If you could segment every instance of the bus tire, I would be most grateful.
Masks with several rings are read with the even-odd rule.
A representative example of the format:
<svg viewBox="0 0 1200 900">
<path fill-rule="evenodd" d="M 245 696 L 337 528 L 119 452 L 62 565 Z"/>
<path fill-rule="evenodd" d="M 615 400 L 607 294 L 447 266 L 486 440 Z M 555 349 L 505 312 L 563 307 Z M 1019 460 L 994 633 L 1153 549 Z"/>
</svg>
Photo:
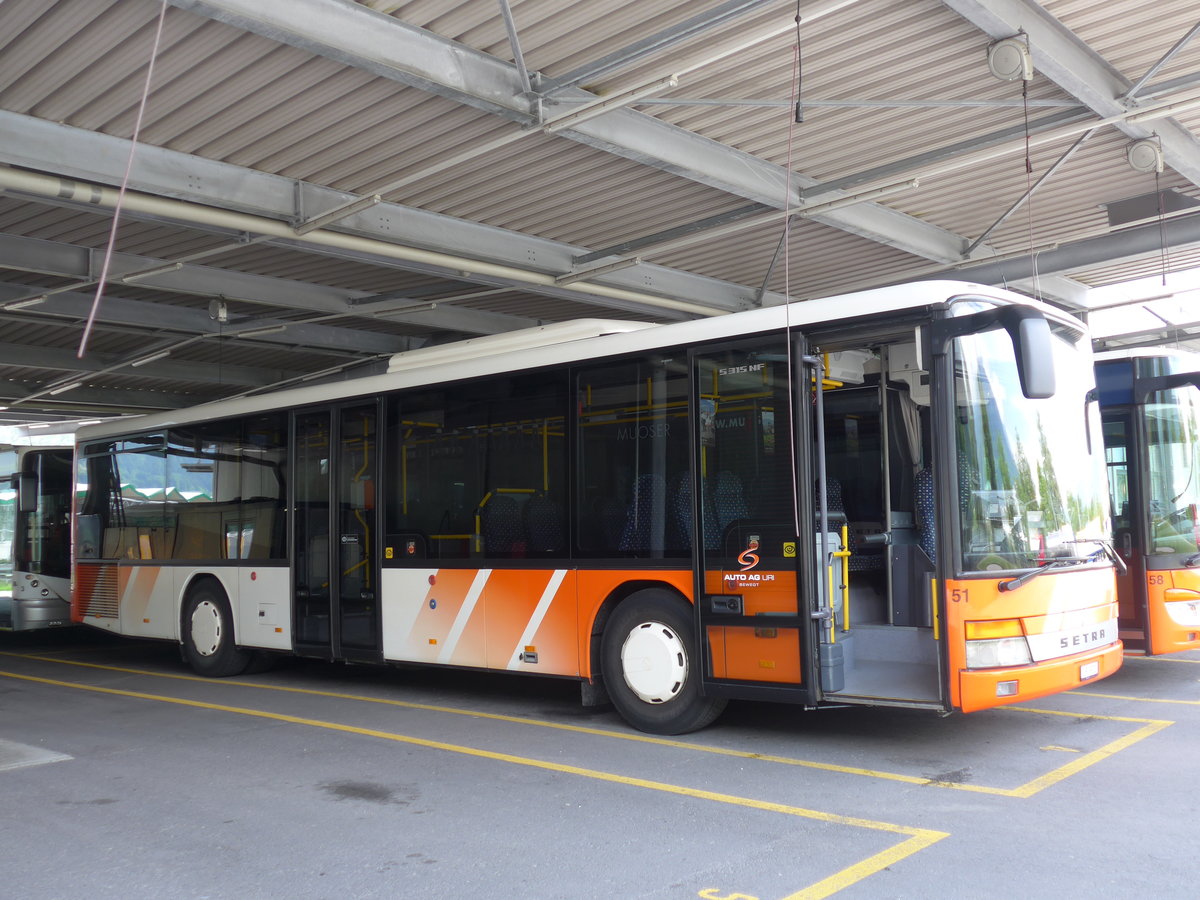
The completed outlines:
<svg viewBox="0 0 1200 900">
<path fill-rule="evenodd" d="M 605 627 L 601 648 L 601 664 L 605 685 L 616 709 L 628 723 L 645 733 L 672 735 L 695 731 L 711 723 L 725 707 L 726 699 L 701 695 L 691 606 L 671 591 L 649 588 L 634 593 L 618 606 Z"/>
<path fill-rule="evenodd" d="M 253 660 L 253 652 L 236 647 L 231 609 L 224 592 L 218 584 L 206 579 L 194 586 L 188 593 L 182 622 L 183 650 L 186 661 L 199 674 L 211 677 L 225 677 L 242 674 Z"/>
</svg>

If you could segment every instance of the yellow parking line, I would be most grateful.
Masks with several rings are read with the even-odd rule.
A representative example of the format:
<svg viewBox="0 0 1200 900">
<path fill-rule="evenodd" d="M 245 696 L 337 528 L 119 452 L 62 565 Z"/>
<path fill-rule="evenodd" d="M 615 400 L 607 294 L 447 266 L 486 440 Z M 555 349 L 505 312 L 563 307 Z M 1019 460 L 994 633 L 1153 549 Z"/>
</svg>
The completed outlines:
<svg viewBox="0 0 1200 900">
<path fill-rule="evenodd" d="M 781 900 L 820 900 L 849 887 L 882 870 L 933 844 L 950 835 L 941 832 L 922 830 L 905 841 L 870 857 L 800 891 L 789 895 Z"/>
<path fill-rule="evenodd" d="M 1020 798 L 1027 798 L 1115 754 L 1173 724 L 1173 721 L 1109 716 L 1092 716 L 1087 717 L 1103 720 L 1136 723 L 1142 723 L 1142 727 L 1127 735 L 1073 760 L 1060 767 L 1013 790 L 1009 795 Z M 1010 707 L 1014 710 L 1045 715 L 1067 716 L 1077 718 L 1081 714 L 1052 710 L 1036 709 L 1025 707 Z"/>
<path fill-rule="evenodd" d="M 1133 655 L 1135 656 L 1126 655 L 1126 659 L 1137 658 L 1155 662 L 1200 664 L 1200 659 L 1188 658 L 1182 658 L 1170 655 L 1147 656 L 1141 655 Z"/>
<path fill-rule="evenodd" d="M 1074 690 L 1072 694 L 1082 696 L 1138 702 L 1167 704 L 1190 705 L 1200 705 L 1200 700 L 1186 700 L 1162 698 L 1154 698 L 1083 691 Z"/>
<path fill-rule="evenodd" d="M 637 733 L 631 733 L 480 711 L 315 689 L 162 672 L 0 651 L 1 655 L 124 673 L 235 687 L 249 687 L 265 690 L 382 704 L 410 709 L 459 715 L 676 748 L 717 755 L 917 785 L 999 796 L 1026 798 L 1072 774 L 1108 757 L 1110 744 L 1017 788 L 1005 788 L 974 784 L 942 781 L 930 778 L 707 745 Z M 1093 718 L 1159 726 L 1149 730 L 1141 729 L 1131 735 L 1130 745 L 1173 723 L 1171 721 L 1103 716 L 1089 716 Z M 1080 714 L 1018 707 L 1000 707 L 1005 710 L 1030 712 L 1048 715 L 1078 716 Z M 1126 741 L 1124 737 L 1113 744 Z"/>
<path fill-rule="evenodd" d="M 906 836 L 907 840 L 859 862 L 788 898 L 794 900 L 826 897 L 950 835 L 943 832 L 824 812 L 773 802 L 687 787 L 596 770 L 372 729 L 260 710 L 58 680 L 0 670 L 1 676 L 54 686 L 217 711 L 359 735 L 576 776 L 745 808 L 799 817 L 831 824 L 856 827 Z"/>
</svg>

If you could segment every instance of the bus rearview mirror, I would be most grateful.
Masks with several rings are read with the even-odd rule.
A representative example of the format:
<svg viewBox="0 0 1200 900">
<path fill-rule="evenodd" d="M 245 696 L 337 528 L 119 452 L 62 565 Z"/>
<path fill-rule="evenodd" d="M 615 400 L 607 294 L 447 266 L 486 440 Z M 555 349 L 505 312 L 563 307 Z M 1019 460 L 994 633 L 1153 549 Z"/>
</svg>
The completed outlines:
<svg viewBox="0 0 1200 900">
<path fill-rule="evenodd" d="M 18 493 L 18 512 L 23 513 L 36 512 L 38 504 L 38 485 L 37 480 L 33 475 L 23 473 L 15 476 L 16 486 Z"/>
<path fill-rule="evenodd" d="M 1053 360 L 1052 337 L 1048 321 L 1041 316 L 1021 318 L 1009 325 L 1007 329 L 1013 342 L 1023 395 L 1029 399 L 1046 399 L 1055 395 L 1056 383 Z"/>
</svg>

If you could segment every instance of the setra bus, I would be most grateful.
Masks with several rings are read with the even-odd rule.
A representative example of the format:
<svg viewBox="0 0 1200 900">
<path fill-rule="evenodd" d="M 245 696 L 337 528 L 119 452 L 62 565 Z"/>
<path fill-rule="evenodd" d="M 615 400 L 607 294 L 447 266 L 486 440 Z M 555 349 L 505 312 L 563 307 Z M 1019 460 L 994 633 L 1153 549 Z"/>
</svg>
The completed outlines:
<svg viewBox="0 0 1200 900">
<path fill-rule="evenodd" d="M 335 660 L 465 667 L 577 678 L 586 704 L 610 701 L 631 725 L 655 733 L 684 733 L 711 722 L 730 698 L 777 700 L 812 707 L 833 703 L 971 711 L 1041 696 L 1109 675 L 1121 662 L 1099 420 L 1085 401 L 1094 385 L 1089 339 L 1079 322 L 1043 304 L 977 285 L 932 281 L 668 325 L 588 320 L 397 354 L 384 374 L 79 429 L 73 617 L 121 634 L 178 641 L 190 666 L 213 677 L 238 674 L 274 651 Z"/>
<path fill-rule="evenodd" d="M 1200 648 L 1200 430 L 1200 356 L 1176 351 L 1150 349 L 1108 351 L 1096 354 L 1095 366 L 1104 435 L 1115 544 L 1129 571 L 1117 578 L 1119 626 L 1126 648 L 1152 655 Z"/>
<path fill-rule="evenodd" d="M 70 518 L 72 506 L 73 452 L 71 446 L 14 446 L 0 454 L 0 466 L 8 474 L 0 476 L 0 483 L 9 489 L 0 491 L 0 551 L 8 568 L 8 585 L 0 585 L 0 631 L 24 631 L 71 624 L 70 593 Z"/>
</svg>

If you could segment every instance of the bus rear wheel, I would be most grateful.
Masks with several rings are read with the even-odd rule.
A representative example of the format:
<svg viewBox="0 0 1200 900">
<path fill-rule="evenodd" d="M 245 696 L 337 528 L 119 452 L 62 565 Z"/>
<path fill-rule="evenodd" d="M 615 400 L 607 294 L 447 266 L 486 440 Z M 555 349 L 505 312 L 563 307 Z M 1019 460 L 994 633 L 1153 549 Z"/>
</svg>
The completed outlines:
<svg viewBox="0 0 1200 900">
<path fill-rule="evenodd" d="M 238 648 L 234 641 L 233 619 L 229 604 L 223 590 L 211 581 L 203 581 L 189 591 L 183 615 L 183 650 L 186 661 L 197 673 L 211 677 L 224 677 L 243 674 L 253 659 L 253 653 Z"/>
<path fill-rule="evenodd" d="M 631 595 L 615 610 L 604 631 L 601 648 L 601 663 L 605 686 L 615 707 L 625 720 L 639 730 L 656 734 L 681 734 L 700 729 L 712 722 L 726 706 L 726 699 L 702 696 L 690 605 L 674 594 L 664 589 L 646 589 Z"/>
</svg>

